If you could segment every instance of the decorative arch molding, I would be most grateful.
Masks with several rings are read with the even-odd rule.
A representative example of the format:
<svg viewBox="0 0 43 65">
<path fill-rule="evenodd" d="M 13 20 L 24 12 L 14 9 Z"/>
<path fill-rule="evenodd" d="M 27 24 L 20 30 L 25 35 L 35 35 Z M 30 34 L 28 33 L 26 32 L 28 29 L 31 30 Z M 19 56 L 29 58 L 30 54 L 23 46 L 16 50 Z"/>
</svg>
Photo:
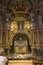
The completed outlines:
<svg viewBox="0 0 43 65">
<path fill-rule="evenodd" d="M 28 38 L 29 39 L 30 38 L 31 40 L 31 37 L 29 33 L 25 31 L 19 31 L 15 33 L 14 32 L 11 36 L 11 40 L 10 38 L 11 43 L 10 43 L 12 46 L 13 39 L 17 34 L 21 33 L 25 34 Z M 29 42 L 30 42 L 30 41 L 29 40 Z M 30 43 L 30 45 L 31 45 L 31 44 Z"/>
</svg>

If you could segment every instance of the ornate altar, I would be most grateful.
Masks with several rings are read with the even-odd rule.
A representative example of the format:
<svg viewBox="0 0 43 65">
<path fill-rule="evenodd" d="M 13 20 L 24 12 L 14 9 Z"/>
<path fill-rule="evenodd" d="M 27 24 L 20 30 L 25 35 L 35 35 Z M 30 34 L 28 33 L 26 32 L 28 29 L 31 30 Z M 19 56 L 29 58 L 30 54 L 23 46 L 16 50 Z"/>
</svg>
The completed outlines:
<svg viewBox="0 0 43 65">
<path fill-rule="evenodd" d="M 13 43 L 11 48 L 10 49 L 11 53 L 13 54 L 12 58 L 17 59 L 28 59 L 28 57 L 32 55 L 31 52 L 31 45 L 30 47 L 28 36 L 27 38 L 26 34 L 22 33 L 18 33 L 18 35 L 17 33 L 13 39 Z M 10 57 L 9 56 L 9 58 L 10 58 Z"/>
</svg>

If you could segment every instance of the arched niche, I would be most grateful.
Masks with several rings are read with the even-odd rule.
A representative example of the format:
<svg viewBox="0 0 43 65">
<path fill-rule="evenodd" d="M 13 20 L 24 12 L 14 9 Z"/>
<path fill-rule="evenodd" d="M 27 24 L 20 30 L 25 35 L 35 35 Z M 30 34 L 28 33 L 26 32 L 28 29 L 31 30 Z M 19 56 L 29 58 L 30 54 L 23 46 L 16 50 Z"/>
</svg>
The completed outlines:
<svg viewBox="0 0 43 65">
<path fill-rule="evenodd" d="M 13 52 L 16 54 L 26 54 L 30 52 L 31 52 L 31 48 L 29 40 L 29 37 L 24 33 L 18 33 L 13 37 L 12 46 L 11 44 L 12 49 L 12 53 Z"/>
</svg>

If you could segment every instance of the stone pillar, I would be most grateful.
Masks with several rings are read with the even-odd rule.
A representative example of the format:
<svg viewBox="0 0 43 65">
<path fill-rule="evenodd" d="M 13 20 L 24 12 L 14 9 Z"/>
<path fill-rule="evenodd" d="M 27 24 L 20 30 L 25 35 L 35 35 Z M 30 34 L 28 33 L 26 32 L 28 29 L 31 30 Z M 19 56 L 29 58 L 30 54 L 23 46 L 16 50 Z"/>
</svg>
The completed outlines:
<svg viewBox="0 0 43 65">
<path fill-rule="evenodd" d="M 31 40 L 32 48 L 34 48 L 34 30 L 32 28 L 31 33 Z"/>
<path fill-rule="evenodd" d="M 2 47 L 2 41 L 3 29 L 3 25 L 2 16 L 0 16 L 0 47 Z"/>
<path fill-rule="evenodd" d="M 10 48 L 9 47 L 10 43 L 10 27 L 7 26 L 9 26 L 9 22 L 5 29 L 6 31 L 5 30 L 6 41 L 6 45 L 5 43 L 6 47 Z M 6 25 L 6 24 L 5 23 L 5 25 Z"/>
<path fill-rule="evenodd" d="M 34 47 L 34 29 L 33 31 L 33 49 Z"/>
<path fill-rule="evenodd" d="M 42 19 L 41 21 L 41 15 L 38 15 L 38 20 L 37 24 L 38 22 L 37 30 L 38 42 L 38 48 L 40 48 L 40 32 L 39 34 L 40 30 L 41 29 L 39 29 L 42 24 L 41 23 Z"/>
<path fill-rule="evenodd" d="M 31 45 L 32 51 L 32 57 L 34 57 L 34 49 L 33 51 L 34 47 L 34 32 L 35 31 L 31 30 L 31 43 L 32 47 Z"/>
<path fill-rule="evenodd" d="M 40 41 L 39 30 L 37 30 L 37 34 L 38 40 L 38 48 L 40 48 Z"/>
<path fill-rule="evenodd" d="M 39 23 L 38 14 L 35 14 L 35 25 L 37 26 L 35 26 L 37 34 L 37 40 L 38 38 L 37 44 L 37 48 L 41 47 L 40 46 L 40 41 L 39 30 Z"/>
<path fill-rule="evenodd" d="M 8 29 L 6 32 L 6 47 L 8 47 Z"/>
</svg>

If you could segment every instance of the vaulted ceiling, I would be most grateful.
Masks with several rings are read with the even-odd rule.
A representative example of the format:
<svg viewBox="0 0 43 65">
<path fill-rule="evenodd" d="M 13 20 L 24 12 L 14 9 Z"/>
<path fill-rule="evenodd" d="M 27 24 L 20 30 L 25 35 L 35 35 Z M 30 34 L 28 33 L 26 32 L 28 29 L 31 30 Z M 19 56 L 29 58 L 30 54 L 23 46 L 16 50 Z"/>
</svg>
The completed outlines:
<svg viewBox="0 0 43 65">
<path fill-rule="evenodd" d="M 5 19 L 8 18 L 10 20 L 12 20 L 16 17 L 21 17 L 19 16 L 24 17 L 28 18 L 29 21 L 32 15 L 33 16 L 37 14 L 38 15 L 43 15 L 43 0 L 0 0 L 0 15 L 5 17 Z"/>
</svg>

